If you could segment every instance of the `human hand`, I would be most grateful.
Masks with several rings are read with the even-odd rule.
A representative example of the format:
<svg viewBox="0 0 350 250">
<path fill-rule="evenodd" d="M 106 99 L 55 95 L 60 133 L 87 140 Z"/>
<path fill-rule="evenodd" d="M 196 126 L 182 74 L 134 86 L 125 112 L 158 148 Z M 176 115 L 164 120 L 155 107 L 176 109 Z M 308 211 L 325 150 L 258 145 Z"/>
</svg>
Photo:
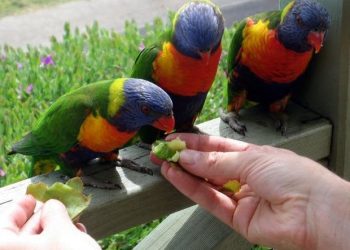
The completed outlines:
<svg viewBox="0 0 350 250">
<path fill-rule="evenodd" d="M 307 158 L 299 156 L 290 151 L 267 146 L 259 146 L 238 141 L 216 137 L 188 134 L 175 134 L 167 137 L 168 141 L 177 137 L 185 141 L 189 150 L 181 151 L 179 163 L 180 167 L 172 167 L 166 161 L 162 165 L 162 174 L 180 191 L 237 231 L 250 241 L 261 244 L 283 249 L 345 249 L 350 243 L 346 233 L 350 231 L 350 205 L 349 184 L 317 163 Z M 224 185 L 228 180 L 239 180 L 242 186 L 240 191 L 233 196 L 228 196 L 219 191 L 217 187 Z M 156 162 L 155 158 L 151 155 L 151 159 Z"/>
<path fill-rule="evenodd" d="M 56 200 L 48 200 L 38 211 L 34 213 L 37 202 L 31 195 L 27 195 L 14 204 L 12 208 L 0 215 L 0 249 L 9 249 L 13 250 L 18 249 L 22 250 L 25 249 L 101 249 L 95 240 L 88 235 L 84 226 L 80 223 L 74 225 L 69 217 L 65 206 L 60 202 Z"/>
</svg>

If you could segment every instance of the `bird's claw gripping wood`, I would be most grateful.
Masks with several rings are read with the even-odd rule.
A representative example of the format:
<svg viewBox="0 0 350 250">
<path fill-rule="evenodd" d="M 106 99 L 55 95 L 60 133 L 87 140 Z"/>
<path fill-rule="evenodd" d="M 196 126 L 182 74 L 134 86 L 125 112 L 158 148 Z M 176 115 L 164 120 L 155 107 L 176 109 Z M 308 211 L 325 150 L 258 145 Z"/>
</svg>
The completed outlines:
<svg viewBox="0 0 350 250">
<path fill-rule="evenodd" d="M 280 131 L 282 136 L 286 136 L 287 132 L 288 124 L 287 119 L 288 121 L 288 117 L 287 114 L 283 113 L 271 113 L 271 115 L 275 122 L 275 125 L 276 131 Z"/>
<path fill-rule="evenodd" d="M 82 176 L 81 178 L 85 186 L 88 186 L 96 188 L 111 190 L 118 189 L 122 189 L 120 185 L 118 183 L 114 183 L 110 181 L 101 181 L 93 177 L 89 176 Z"/>
<path fill-rule="evenodd" d="M 227 123 L 234 131 L 241 135 L 245 136 L 247 130 L 246 125 L 239 121 L 239 115 L 235 112 L 231 112 L 225 113 L 221 108 L 220 111 L 220 118 L 221 118 L 223 122 Z"/>
<path fill-rule="evenodd" d="M 131 160 L 127 159 L 116 159 L 115 162 L 116 166 L 129 169 L 134 171 L 150 175 L 152 176 L 153 175 L 153 171 L 150 169 L 146 167 L 143 167 Z"/>
<path fill-rule="evenodd" d="M 110 181 L 102 181 L 90 176 L 80 176 L 81 179 L 84 185 L 85 186 L 86 186 L 103 189 L 111 190 L 118 189 L 122 189 L 120 185 L 118 183 L 114 183 Z M 60 175 L 61 179 L 65 182 L 69 179 L 71 179 L 67 176 L 63 175 Z"/>
</svg>

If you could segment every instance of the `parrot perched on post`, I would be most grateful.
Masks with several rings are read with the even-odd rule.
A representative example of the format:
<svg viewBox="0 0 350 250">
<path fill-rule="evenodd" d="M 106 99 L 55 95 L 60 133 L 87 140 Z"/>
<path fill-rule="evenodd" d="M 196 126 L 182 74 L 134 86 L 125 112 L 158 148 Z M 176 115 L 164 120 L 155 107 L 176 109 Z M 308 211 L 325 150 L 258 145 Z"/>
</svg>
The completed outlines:
<svg viewBox="0 0 350 250">
<path fill-rule="evenodd" d="M 148 124 L 165 131 L 172 131 L 175 123 L 172 110 L 173 105 L 169 96 L 159 87 L 145 80 L 129 78 L 120 78 L 120 79 L 97 82 L 82 87 L 60 97 L 41 117 L 34 126 L 31 132 L 26 135 L 18 142 L 13 145 L 12 150 L 9 154 L 19 153 L 33 156 L 32 174 L 37 174 L 37 167 L 46 162 L 55 162 L 63 173 L 69 176 L 73 176 L 81 173 L 83 167 L 92 160 L 98 158 L 108 161 L 115 161 L 118 166 L 127 167 L 147 173 L 151 170 L 139 166 L 130 160 L 118 158 L 118 150 L 136 134 L 140 127 Z M 93 186 L 110 188 L 96 181 L 95 183 L 84 183 Z"/>
<path fill-rule="evenodd" d="M 214 80 L 217 70 L 222 50 L 221 41 L 224 30 L 224 22 L 222 14 L 218 7 L 208 0 L 189 1 L 179 9 L 174 18 L 172 27 L 164 35 L 162 39 L 156 44 L 141 51 L 135 62 L 131 76 L 148 80 L 159 86 L 167 92 L 171 98 L 174 106 L 175 127 L 176 131 L 189 132 L 199 131 L 194 126 L 195 121 L 202 109 L 208 92 Z M 155 139 L 161 135 L 159 130 L 146 126 L 140 130 L 139 134 L 142 141 L 147 144 L 152 143 Z"/>
<path fill-rule="evenodd" d="M 239 23 L 232 39 L 228 55 L 228 81 L 225 91 L 228 113 L 221 112 L 220 116 L 224 122 L 228 123 L 233 130 L 244 135 L 246 131 L 245 125 L 239 121 L 238 112 L 244 104 L 246 99 L 268 105 L 270 111 L 277 119 L 278 124 L 276 128 L 285 134 L 287 127 L 287 119 L 285 114 L 283 113 L 292 93 L 301 77 L 307 68 L 314 53 L 318 53 L 323 45 L 325 35 L 330 25 L 330 17 L 327 11 L 320 3 L 310 0 L 296 0 L 291 2 L 282 10 L 268 12 L 249 17 Z"/>
</svg>

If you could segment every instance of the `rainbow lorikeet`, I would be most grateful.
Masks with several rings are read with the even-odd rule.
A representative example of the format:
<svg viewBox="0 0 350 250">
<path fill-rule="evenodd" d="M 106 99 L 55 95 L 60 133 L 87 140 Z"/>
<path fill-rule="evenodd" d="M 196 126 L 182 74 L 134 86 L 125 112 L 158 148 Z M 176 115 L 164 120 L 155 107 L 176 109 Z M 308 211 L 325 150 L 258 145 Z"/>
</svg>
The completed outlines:
<svg viewBox="0 0 350 250">
<path fill-rule="evenodd" d="M 141 167 L 127 159 L 118 160 L 118 150 L 132 138 L 141 126 L 149 124 L 165 131 L 172 131 L 175 123 L 172 111 L 172 102 L 169 96 L 160 88 L 152 83 L 141 79 L 124 78 L 114 80 L 102 81 L 84 86 L 60 97 L 41 117 L 30 132 L 14 145 L 10 154 L 18 153 L 33 156 L 32 174 L 41 174 L 39 166 L 49 162 L 55 162 L 66 175 L 73 176 L 80 172 L 83 167 L 93 159 L 99 158 L 109 161 L 115 161 L 119 166 L 132 167 L 142 171 Z M 97 186 L 100 184 L 85 183 Z"/>
<path fill-rule="evenodd" d="M 199 1 L 190 1 L 178 10 L 174 18 L 172 26 L 163 36 L 158 43 L 141 51 L 135 62 L 131 76 L 133 77 L 145 79 L 155 83 L 167 92 L 171 98 L 174 106 L 175 130 L 184 132 L 197 131 L 194 127 L 194 122 L 201 111 L 205 101 L 208 92 L 214 80 L 218 66 L 222 50 L 221 41 L 224 30 L 224 22 L 222 14 L 218 7 L 209 1 L 205 0 Z M 151 143 L 160 135 L 160 131 L 147 126 L 141 129 L 139 133 L 142 141 L 146 143 Z"/>
<path fill-rule="evenodd" d="M 244 135 L 246 131 L 246 126 L 239 121 L 238 113 L 246 99 L 256 102 L 269 105 L 269 109 L 278 121 L 277 128 L 281 130 L 283 135 L 286 131 L 287 125 L 286 116 L 283 112 L 292 93 L 312 58 L 314 53 L 318 53 L 323 45 L 325 35 L 330 25 L 330 18 L 326 9 L 317 2 L 309 0 L 296 0 L 291 2 L 282 10 L 258 14 L 241 21 L 237 26 L 236 32 L 232 39 L 228 55 L 228 83 L 226 87 L 227 107 L 228 114 L 221 112 L 221 119 L 226 122 L 237 132 Z"/>
</svg>

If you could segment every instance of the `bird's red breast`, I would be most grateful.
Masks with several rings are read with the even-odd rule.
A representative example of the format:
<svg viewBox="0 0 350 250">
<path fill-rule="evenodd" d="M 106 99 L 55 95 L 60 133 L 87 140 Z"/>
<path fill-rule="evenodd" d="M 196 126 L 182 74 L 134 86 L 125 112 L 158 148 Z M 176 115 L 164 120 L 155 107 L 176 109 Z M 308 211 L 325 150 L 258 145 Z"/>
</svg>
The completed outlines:
<svg viewBox="0 0 350 250">
<path fill-rule="evenodd" d="M 199 93 L 207 92 L 210 88 L 214 80 L 216 73 L 222 50 L 221 45 L 210 57 L 205 64 L 201 59 L 196 59 L 182 54 L 176 50 L 176 48 L 169 42 L 163 43 L 163 48 L 153 63 L 153 69 L 154 69 L 152 77 L 157 83 L 161 87 L 170 93 L 177 94 L 184 96 L 193 96 Z"/>
<path fill-rule="evenodd" d="M 279 41 L 275 30 L 268 29 L 268 22 L 259 21 L 255 24 L 250 18 L 243 32 L 243 40 L 240 55 L 240 63 L 246 66 L 255 74 L 267 82 L 284 83 L 290 83 L 297 79 L 306 69 L 312 57 L 313 50 L 301 53 L 295 52 L 286 48 Z"/>
<path fill-rule="evenodd" d="M 109 122 L 100 116 L 99 115 L 95 116 L 90 114 L 85 120 L 80 128 L 80 131 L 78 136 L 78 140 L 81 145 L 93 151 L 98 152 L 110 152 L 116 149 L 120 148 L 132 138 L 136 133 L 124 132 L 118 131 L 116 127 L 112 126 Z"/>
</svg>

